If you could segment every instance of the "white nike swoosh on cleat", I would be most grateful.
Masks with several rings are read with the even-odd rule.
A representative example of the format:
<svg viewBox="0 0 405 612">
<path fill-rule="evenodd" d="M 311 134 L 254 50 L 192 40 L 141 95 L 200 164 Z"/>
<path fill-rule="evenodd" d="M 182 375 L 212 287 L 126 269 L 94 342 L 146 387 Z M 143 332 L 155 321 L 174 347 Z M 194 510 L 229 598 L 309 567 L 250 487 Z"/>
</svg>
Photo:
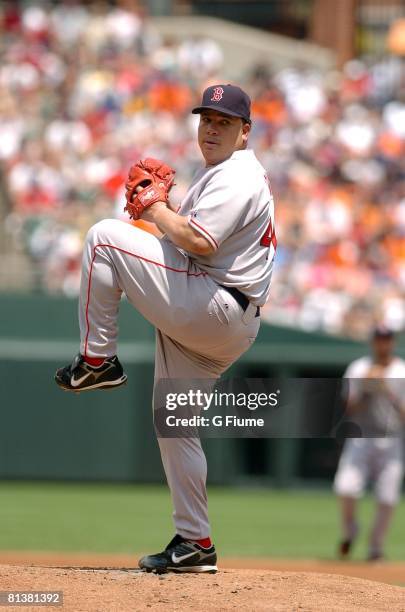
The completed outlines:
<svg viewBox="0 0 405 612">
<path fill-rule="evenodd" d="M 72 387 L 77 387 L 89 377 L 91 373 L 86 373 L 85 375 L 78 379 L 76 379 L 72 376 L 70 383 Z"/>
<path fill-rule="evenodd" d="M 91 372 L 87 372 L 85 375 L 78 379 L 75 379 L 73 375 L 70 382 L 70 383 L 72 387 L 76 388 L 83 382 L 92 374 L 93 374 L 95 378 L 95 382 L 99 378 L 101 374 L 103 374 L 113 367 L 113 365 L 109 363 L 109 367 L 106 368 L 99 372 L 92 370 Z"/>
<path fill-rule="evenodd" d="M 172 555 L 172 562 L 177 564 L 193 556 L 195 556 L 198 551 L 193 551 L 193 552 L 177 557 L 176 553 L 173 552 Z"/>
</svg>

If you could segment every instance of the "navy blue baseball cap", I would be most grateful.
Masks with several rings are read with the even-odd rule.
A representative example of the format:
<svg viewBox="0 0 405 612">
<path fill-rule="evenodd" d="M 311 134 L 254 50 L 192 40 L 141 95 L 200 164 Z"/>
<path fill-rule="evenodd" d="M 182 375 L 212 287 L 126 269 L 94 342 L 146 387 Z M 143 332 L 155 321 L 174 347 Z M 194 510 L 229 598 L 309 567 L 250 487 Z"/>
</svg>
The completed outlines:
<svg viewBox="0 0 405 612">
<path fill-rule="evenodd" d="M 396 335 L 395 334 L 394 330 L 383 324 L 379 324 L 374 328 L 373 333 L 373 338 L 392 338 Z"/>
<path fill-rule="evenodd" d="M 198 114 L 205 110 L 214 110 L 231 116 L 240 117 L 250 123 L 250 113 L 251 101 L 249 97 L 240 87 L 230 84 L 209 86 L 203 93 L 201 105 L 193 109 L 191 113 Z"/>
</svg>

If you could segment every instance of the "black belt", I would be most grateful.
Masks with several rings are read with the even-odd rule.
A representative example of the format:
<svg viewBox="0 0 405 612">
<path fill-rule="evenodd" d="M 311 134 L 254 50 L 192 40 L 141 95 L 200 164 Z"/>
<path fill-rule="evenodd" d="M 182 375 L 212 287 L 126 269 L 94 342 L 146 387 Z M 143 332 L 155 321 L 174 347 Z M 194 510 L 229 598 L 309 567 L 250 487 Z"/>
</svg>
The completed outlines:
<svg viewBox="0 0 405 612">
<path fill-rule="evenodd" d="M 231 287 L 220 285 L 223 288 L 231 294 L 241 307 L 244 312 L 245 312 L 248 307 L 250 303 L 249 299 L 241 292 L 237 289 L 233 287 Z M 257 307 L 255 317 L 259 317 L 260 315 L 260 307 Z"/>
</svg>

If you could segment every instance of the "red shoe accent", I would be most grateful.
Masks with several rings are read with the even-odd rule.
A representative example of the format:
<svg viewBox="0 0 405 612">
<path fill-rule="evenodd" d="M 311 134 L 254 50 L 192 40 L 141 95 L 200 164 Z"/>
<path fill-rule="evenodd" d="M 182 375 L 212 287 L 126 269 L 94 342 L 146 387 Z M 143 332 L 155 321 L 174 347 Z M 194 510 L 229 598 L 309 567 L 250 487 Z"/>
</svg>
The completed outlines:
<svg viewBox="0 0 405 612">
<path fill-rule="evenodd" d="M 207 538 L 196 540 L 191 540 L 204 548 L 210 548 L 212 545 L 211 539 L 208 536 Z"/>
<path fill-rule="evenodd" d="M 94 367 L 98 367 L 102 365 L 104 363 L 105 359 L 106 358 L 102 358 L 90 357 L 86 356 L 85 358 L 84 356 L 84 361 L 89 365 Z"/>
</svg>

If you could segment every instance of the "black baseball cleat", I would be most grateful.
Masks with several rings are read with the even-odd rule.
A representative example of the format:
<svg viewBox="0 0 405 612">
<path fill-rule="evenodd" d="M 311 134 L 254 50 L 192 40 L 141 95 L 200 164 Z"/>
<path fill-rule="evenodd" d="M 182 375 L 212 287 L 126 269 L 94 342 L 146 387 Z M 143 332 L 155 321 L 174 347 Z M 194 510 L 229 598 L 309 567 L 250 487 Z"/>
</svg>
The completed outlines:
<svg viewBox="0 0 405 612">
<path fill-rule="evenodd" d="M 352 539 L 345 539 L 340 542 L 339 547 L 338 553 L 340 558 L 343 559 L 347 558 L 350 553 L 353 541 Z"/>
<path fill-rule="evenodd" d="M 205 548 L 176 534 L 164 551 L 156 554 L 144 556 L 139 562 L 139 567 L 146 572 L 153 572 L 159 574 L 170 572 L 210 573 L 213 574 L 217 572 L 217 557 L 215 547 Z"/>
<path fill-rule="evenodd" d="M 105 389 L 117 387 L 126 383 L 127 377 L 124 372 L 121 364 L 116 356 L 106 358 L 102 364 L 98 367 L 87 364 L 80 353 L 73 359 L 73 363 L 57 370 L 55 376 L 55 381 L 62 389 L 70 391 L 78 392 L 96 389 Z"/>
<path fill-rule="evenodd" d="M 338 555 L 342 560 L 348 558 L 351 552 L 354 543 L 356 538 L 356 536 L 355 535 L 351 538 L 343 539 L 339 544 L 338 551 Z"/>
</svg>

